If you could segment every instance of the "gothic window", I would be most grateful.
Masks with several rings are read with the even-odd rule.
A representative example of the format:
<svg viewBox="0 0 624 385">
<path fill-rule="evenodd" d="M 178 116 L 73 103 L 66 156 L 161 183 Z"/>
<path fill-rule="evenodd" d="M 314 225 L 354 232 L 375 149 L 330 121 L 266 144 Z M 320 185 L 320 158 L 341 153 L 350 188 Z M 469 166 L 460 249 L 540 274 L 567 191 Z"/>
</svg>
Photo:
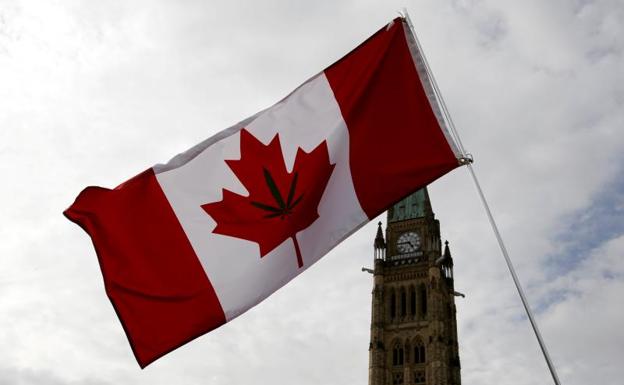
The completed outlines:
<svg viewBox="0 0 624 385">
<path fill-rule="evenodd" d="M 400 303 L 400 313 L 401 317 L 405 317 L 407 313 L 407 303 L 406 292 L 404 288 L 402 288 L 400 294 L 400 298 L 401 302 Z"/>
<path fill-rule="evenodd" d="M 414 374 L 414 383 L 417 384 L 425 384 L 426 382 L 425 376 L 425 372 L 423 371 L 415 371 Z"/>
<path fill-rule="evenodd" d="M 421 318 L 425 318 L 427 311 L 427 293 L 426 288 L 424 284 L 421 284 L 419 288 L 420 312 Z"/>
<path fill-rule="evenodd" d="M 393 372 L 392 383 L 394 385 L 400 385 L 404 384 L 404 380 L 403 373 L 401 372 L 395 372 L 394 374 Z"/>
<path fill-rule="evenodd" d="M 419 339 L 415 342 L 414 347 L 414 358 L 413 362 L 416 364 L 421 364 L 426 362 L 425 349 L 423 342 Z"/>
<path fill-rule="evenodd" d="M 398 343 L 396 343 L 393 349 L 393 358 L 392 362 L 393 366 L 402 366 L 404 363 L 404 351 L 402 346 Z"/>
<path fill-rule="evenodd" d="M 393 290 L 390 296 L 389 308 L 390 314 L 390 318 L 393 319 L 396 317 L 396 295 L 394 291 L 395 290 Z"/>
<path fill-rule="evenodd" d="M 410 361 L 410 354 L 411 350 L 410 345 L 408 341 L 406 341 L 404 348 L 404 361 L 407 365 Z"/>
<path fill-rule="evenodd" d="M 410 287 L 410 314 L 413 318 L 416 314 L 416 291 L 414 287 Z"/>
</svg>

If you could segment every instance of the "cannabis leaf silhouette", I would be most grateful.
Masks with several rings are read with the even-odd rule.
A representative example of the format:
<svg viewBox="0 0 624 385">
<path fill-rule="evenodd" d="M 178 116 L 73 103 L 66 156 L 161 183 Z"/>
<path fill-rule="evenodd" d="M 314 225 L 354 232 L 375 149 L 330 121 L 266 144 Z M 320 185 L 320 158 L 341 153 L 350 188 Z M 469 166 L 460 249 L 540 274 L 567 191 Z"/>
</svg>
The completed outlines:
<svg viewBox="0 0 624 385">
<path fill-rule="evenodd" d="M 279 217 L 284 220 L 287 215 L 292 214 L 292 209 L 300 202 L 303 197 L 303 194 L 298 197 L 294 202 L 292 200 L 294 196 L 298 174 L 294 172 L 294 176 L 292 180 L 288 197 L 287 202 L 284 201 L 269 171 L 265 167 L 264 172 L 264 176 L 267 184 L 278 206 L 276 207 L 254 201 L 249 202 L 253 205 L 263 210 L 270 212 L 270 214 L 265 215 L 265 218 L 270 218 Z"/>
<path fill-rule="evenodd" d="M 335 165 L 330 164 L 327 146 L 325 140 L 308 154 L 298 147 L 293 168 L 290 174 L 286 169 L 278 134 L 274 137 L 268 145 L 264 145 L 245 129 L 240 131 L 241 145 L 241 159 L 225 161 L 250 194 L 246 197 L 223 188 L 223 199 L 218 202 L 207 203 L 201 206 L 217 223 L 213 233 L 241 238 L 258 243 L 261 258 L 288 239 L 292 239 L 299 269 L 303 266 L 303 260 L 296 234 L 311 225 L 318 217 L 318 206 Z"/>
</svg>

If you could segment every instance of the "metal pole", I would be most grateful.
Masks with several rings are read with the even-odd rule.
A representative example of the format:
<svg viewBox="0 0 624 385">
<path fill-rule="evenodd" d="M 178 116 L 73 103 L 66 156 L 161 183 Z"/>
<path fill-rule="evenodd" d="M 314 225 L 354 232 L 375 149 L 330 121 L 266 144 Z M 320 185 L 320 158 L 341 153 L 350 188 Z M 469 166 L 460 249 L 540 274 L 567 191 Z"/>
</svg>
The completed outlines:
<svg viewBox="0 0 624 385">
<path fill-rule="evenodd" d="M 495 221 L 489 207 L 472 166 L 469 162 L 467 165 L 480 197 L 491 225 L 496 237 L 510 273 L 522 302 L 529 320 L 547 364 L 555 384 L 560 385 L 560 382 L 554 366 L 540 332 L 532 311 L 527 300 L 512 263 Z"/>
<path fill-rule="evenodd" d="M 424 53 L 416 35 L 410 18 L 407 9 L 403 8 L 404 17 L 416 42 L 421 55 L 422 55 L 426 70 L 433 86 L 434 93 L 442 108 L 442 112 L 448 124 L 450 129 L 457 141 L 457 144 L 462 154 L 462 159 L 467 166 L 474 182 L 492 228 L 494 232 L 507 265 L 531 325 L 552 377 L 555 385 L 561 385 L 554 366 L 540 332 L 531 309 L 525 295 L 497 226 L 472 166 L 472 158 L 466 154 L 457 131 L 451 118 L 434 76 L 429 66 Z"/>
</svg>

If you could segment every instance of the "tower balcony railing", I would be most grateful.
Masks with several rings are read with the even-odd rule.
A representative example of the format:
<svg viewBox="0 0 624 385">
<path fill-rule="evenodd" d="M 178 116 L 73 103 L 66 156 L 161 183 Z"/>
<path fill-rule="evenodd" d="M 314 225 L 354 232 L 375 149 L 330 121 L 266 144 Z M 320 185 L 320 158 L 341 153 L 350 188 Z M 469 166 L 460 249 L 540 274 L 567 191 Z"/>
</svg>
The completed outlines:
<svg viewBox="0 0 624 385">
<path fill-rule="evenodd" d="M 386 249 L 374 248 L 374 259 L 380 259 L 386 261 L 396 261 L 414 259 L 418 259 L 424 255 L 423 251 L 417 251 L 409 253 L 397 254 L 387 255 Z"/>
<path fill-rule="evenodd" d="M 408 253 L 390 255 L 387 259 L 387 260 L 392 261 L 396 261 L 410 259 L 419 258 L 423 256 L 423 252 L 419 250 L 414 252 Z"/>
</svg>

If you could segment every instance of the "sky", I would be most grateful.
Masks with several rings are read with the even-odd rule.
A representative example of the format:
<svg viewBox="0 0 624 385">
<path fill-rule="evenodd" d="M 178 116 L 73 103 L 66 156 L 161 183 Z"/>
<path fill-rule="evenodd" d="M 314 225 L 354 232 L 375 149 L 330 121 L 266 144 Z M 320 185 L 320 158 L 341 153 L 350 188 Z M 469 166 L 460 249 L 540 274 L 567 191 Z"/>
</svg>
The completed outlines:
<svg viewBox="0 0 624 385">
<path fill-rule="evenodd" d="M 503 1 L 499 0 L 341 1 L 94 1 L 62 0 L 34 1 L 0 0 L 0 261 L 0 385 L 215 384 L 367 384 L 371 276 L 360 271 L 372 264 L 376 220 L 365 226 L 312 267 L 256 307 L 222 327 L 165 356 L 141 371 L 106 295 L 89 236 L 60 214 L 86 185 L 113 187 L 156 163 L 162 163 L 211 135 L 277 102 L 304 81 L 344 55 L 406 7 L 465 147 L 475 157 L 474 167 L 502 233 L 563 384 L 620 385 L 624 376 L 624 260 L 624 3 L 619 0 Z M 455 259 L 455 288 L 467 296 L 456 300 L 463 384 L 551 384 L 550 376 L 467 170 L 461 167 L 429 186 L 433 208 Z"/>
</svg>

